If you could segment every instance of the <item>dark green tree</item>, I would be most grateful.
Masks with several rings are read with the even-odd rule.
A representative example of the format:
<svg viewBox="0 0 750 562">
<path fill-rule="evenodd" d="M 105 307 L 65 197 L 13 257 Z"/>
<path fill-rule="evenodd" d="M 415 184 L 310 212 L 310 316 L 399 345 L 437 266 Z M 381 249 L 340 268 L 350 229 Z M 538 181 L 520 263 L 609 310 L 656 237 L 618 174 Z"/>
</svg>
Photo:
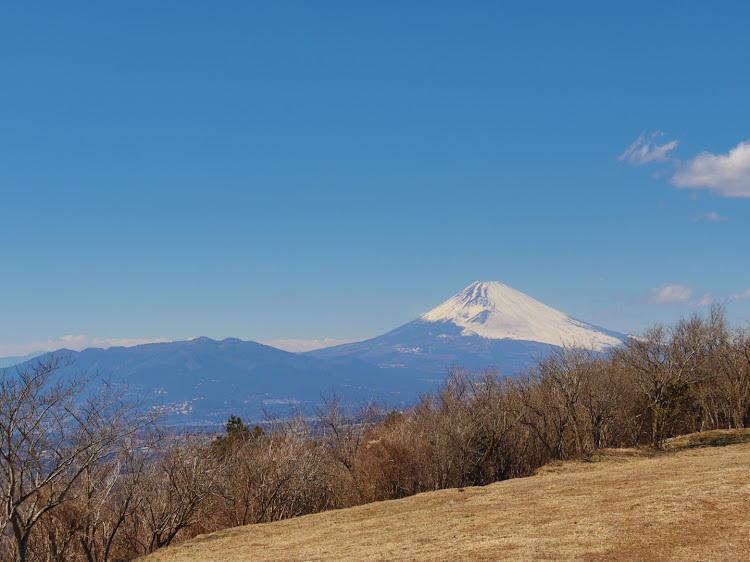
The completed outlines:
<svg viewBox="0 0 750 562">
<path fill-rule="evenodd" d="M 225 425 L 226 434 L 216 438 L 212 445 L 212 449 L 215 455 L 221 459 L 225 458 L 228 448 L 239 445 L 252 439 L 256 439 L 264 435 L 264 429 L 256 424 L 252 429 L 242 421 L 239 416 L 231 415 Z"/>
</svg>

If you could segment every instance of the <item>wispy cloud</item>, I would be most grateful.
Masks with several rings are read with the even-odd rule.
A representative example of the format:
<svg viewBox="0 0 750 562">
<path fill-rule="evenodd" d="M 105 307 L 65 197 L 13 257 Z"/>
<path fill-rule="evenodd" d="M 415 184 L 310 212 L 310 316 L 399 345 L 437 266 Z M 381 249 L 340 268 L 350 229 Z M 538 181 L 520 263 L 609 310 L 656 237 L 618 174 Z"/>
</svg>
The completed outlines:
<svg viewBox="0 0 750 562">
<path fill-rule="evenodd" d="M 750 288 L 747 289 L 747 290 L 741 293 L 736 293 L 729 296 L 726 300 L 731 302 L 732 301 L 750 299 Z"/>
<path fill-rule="evenodd" d="M 690 301 L 693 291 L 690 287 L 678 284 L 674 284 L 670 285 L 666 285 L 652 289 L 651 294 L 651 302 L 659 304 L 663 304 L 686 303 Z"/>
<path fill-rule="evenodd" d="M 672 152 L 679 146 L 679 141 L 675 140 L 659 145 L 654 140 L 666 134 L 662 132 L 647 134 L 641 134 L 618 158 L 619 161 L 625 161 L 633 166 L 638 166 L 651 163 L 664 163 L 672 160 Z"/>
<path fill-rule="evenodd" d="M 715 300 L 710 293 L 706 293 L 692 302 L 693 305 L 699 307 L 706 307 L 714 304 Z"/>
<path fill-rule="evenodd" d="M 724 304 L 736 301 L 750 299 L 750 287 L 742 292 L 734 293 L 727 296 L 716 298 L 710 293 L 705 293 L 696 295 L 693 289 L 687 285 L 677 284 L 671 284 L 658 287 L 651 290 L 647 298 L 638 300 L 641 304 L 662 305 L 679 305 L 698 308 L 710 306 L 714 304 Z"/>
<path fill-rule="evenodd" d="M 728 221 L 728 218 L 723 216 L 716 212 L 709 212 L 698 216 L 693 219 L 696 222 L 724 222 Z"/>
<path fill-rule="evenodd" d="M 296 353 L 314 350 L 344 344 L 362 341 L 362 338 L 358 339 L 340 339 L 325 338 L 321 339 L 279 339 L 259 342 L 283 350 Z"/>
<path fill-rule="evenodd" d="M 102 339 L 80 334 L 78 335 L 66 335 L 56 339 L 41 340 L 17 344 L 0 345 L 0 357 L 15 356 L 23 356 L 38 351 L 56 351 L 63 348 L 78 351 L 89 348 L 130 347 L 150 343 L 160 343 L 170 341 L 164 338 L 151 339 L 147 338 L 108 338 Z"/>
<path fill-rule="evenodd" d="M 691 159 L 681 161 L 672 154 L 679 145 L 679 140 L 674 140 L 660 145 L 655 140 L 665 135 L 661 132 L 647 134 L 642 134 L 618 157 L 618 161 L 624 161 L 633 166 L 670 163 L 673 169 L 654 172 L 653 177 L 669 176 L 669 182 L 677 188 L 707 189 L 720 196 L 729 198 L 740 197 L 750 197 L 750 141 L 741 142 L 727 153 L 716 155 L 706 151 Z M 716 213 L 707 213 L 707 215 L 714 215 L 721 221 L 722 219 Z"/>
<path fill-rule="evenodd" d="M 677 187 L 683 188 L 709 189 L 722 197 L 750 197 L 750 142 L 740 142 L 736 147 L 732 149 L 725 155 L 715 155 L 705 151 L 692 159 L 678 165 L 678 169 L 671 179 L 671 183 Z"/>
</svg>

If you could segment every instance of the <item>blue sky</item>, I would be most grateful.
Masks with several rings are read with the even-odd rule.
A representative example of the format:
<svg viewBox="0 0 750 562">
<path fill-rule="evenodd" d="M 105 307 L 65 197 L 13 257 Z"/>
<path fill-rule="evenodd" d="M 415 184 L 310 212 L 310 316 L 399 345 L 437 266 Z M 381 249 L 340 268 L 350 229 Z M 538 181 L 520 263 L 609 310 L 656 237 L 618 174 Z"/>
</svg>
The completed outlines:
<svg viewBox="0 0 750 562">
<path fill-rule="evenodd" d="M 269 341 L 360 338 L 377 335 L 413 319 L 476 280 L 499 280 L 573 316 L 618 331 L 636 333 L 658 321 L 670 322 L 721 300 L 735 325 L 750 321 L 750 144 L 750 47 L 747 36 L 750 7 L 746 2 L 513 3 L 487 2 L 178 2 L 41 3 L 5 5 L 0 23 L 0 213 L 0 357 L 52 346 L 66 337 L 70 347 L 112 341 L 176 340 L 201 335 Z"/>
</svg>

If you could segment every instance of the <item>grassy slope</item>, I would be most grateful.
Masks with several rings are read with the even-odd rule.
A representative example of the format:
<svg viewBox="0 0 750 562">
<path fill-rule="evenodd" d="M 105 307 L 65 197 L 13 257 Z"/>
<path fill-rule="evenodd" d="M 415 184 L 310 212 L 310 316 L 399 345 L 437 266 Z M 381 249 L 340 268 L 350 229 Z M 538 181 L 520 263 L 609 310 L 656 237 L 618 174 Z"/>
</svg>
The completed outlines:
<svg viewBox="0 0 750 562">
<path fill-rule="evenodd" d="M 713 432 L 672 441 L 677 451 L 656 454 L 633 450 L 606 451 L 591 460 L 549 464 L 532 477 L 507 481 L 480 488 L 451 489 L 268 524 L 237 528 L 203 536 L 144 558 L 143 562 L 282 560 L 562 560 L 750 560 L 750 443 L 723 445 L 750 438 L 750 433 Z"/>
</svg>

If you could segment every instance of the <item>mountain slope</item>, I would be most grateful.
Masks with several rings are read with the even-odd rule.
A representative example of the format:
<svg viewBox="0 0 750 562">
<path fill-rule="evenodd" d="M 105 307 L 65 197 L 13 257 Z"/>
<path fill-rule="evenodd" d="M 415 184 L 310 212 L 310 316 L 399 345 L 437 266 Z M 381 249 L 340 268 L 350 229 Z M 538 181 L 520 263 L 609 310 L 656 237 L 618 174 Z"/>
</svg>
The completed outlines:
<svg viewBox="0 0 750 562">
<path fill-rule="evenodd" d="M 592 344 L 598 351 L 620 343 L 622 339 L 598 327 L 574 319 L 518 291 L 498 282 L 475 282 L 458 294 L 422 316 L 420 320 L 427 323 L 451 323 L 462 329 L 461 335 L 475 335 L 493 340 L 507 339 L 540 342 L 558 346 L 565 343 Z"/>
<path fill-rule="evenodd" d="M 128 348 L 90 349 L 79 352 L 63 350 L 54 353 L 69 355 L 74 362 L 67 372 L 99 372 L 127 385 L 132 393 L 154 403 L 166 413 L 168 423 L 223 423 L 231 413 L 252 420 L 262 420 L 264 410 L 287 412 L 290 404 L 306 408 L 321 401 L 321 393 L 336 394 L 349 401 L 377 399 L 397 406 L 409 404 L 430 386 L 419 373 L 405 369 L 387 370 L 353 358 L 320 359 L 302 356 L 257 343 L 232 338 L 217 342 L 206 337 L 187 341 L 147 344 Z"/>
<path fill-rule="evenodd" d="M 384 367 L 409 367 L 441 377 L 453 364 L 472 369 L 496 368 L 507 374 L 516 373 L 552 347 L 564 344 L 584 345 L 600 351 L 621 343 L 626 336 L 572 318 L 516 290 L 497 282 L 476 282 L 417 319 L 390 332 L 369 340 L 312 351 L 308 355 L 321 358 L 350 357 L 362 359 Z"/>
<path fill-rule="evenodd" d="M 48 352 L 41 351 L 37 351 L 24 356 L 12 356 L 0 357 L 0 369 L 10 367 L 24 363 Z"/>
</svg>

